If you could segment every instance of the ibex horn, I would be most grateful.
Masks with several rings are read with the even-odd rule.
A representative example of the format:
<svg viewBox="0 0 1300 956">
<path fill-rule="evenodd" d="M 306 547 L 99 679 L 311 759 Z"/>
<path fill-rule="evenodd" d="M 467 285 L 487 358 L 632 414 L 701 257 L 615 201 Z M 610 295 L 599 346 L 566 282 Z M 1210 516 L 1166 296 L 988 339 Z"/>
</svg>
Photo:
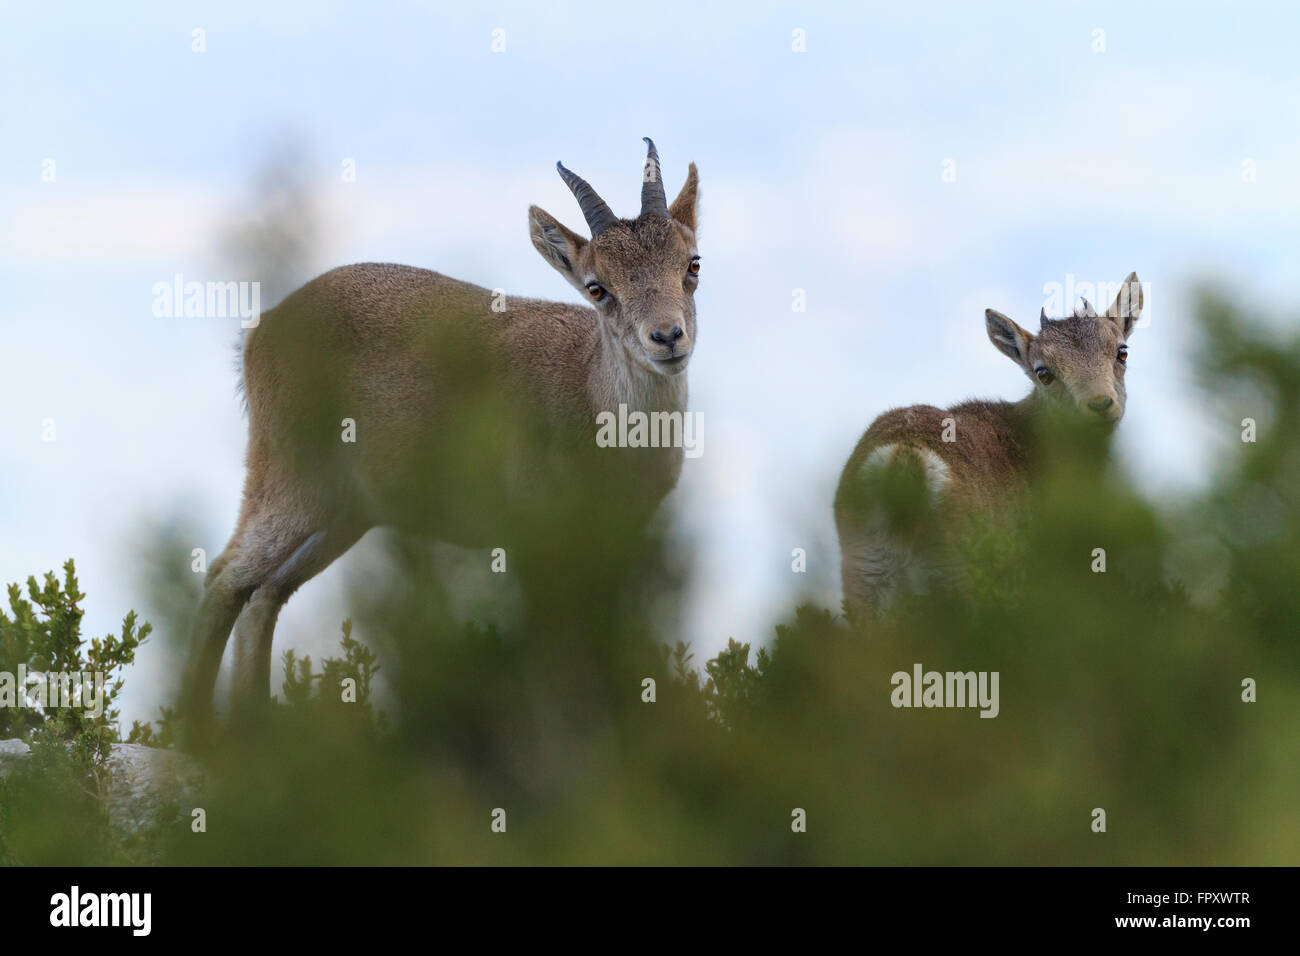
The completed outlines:
<svg viewBox="0 0 1300 956">
<path fill-rule="evenodd" d="M 660 169 L 659 158 L 653 141 L 648 137 L 644 137 L 644 142 L 649 146 L 643 174 L 642 199 L 641 216 L 669 216 L 668 207 Z"/>
<path fill-rule="evenodd" d="M 556 168 L 562 178 L 572 191 L 579 203 L 582 212 L 591 231 L 593 238 L 617 222 L 618 218 L 612 212 L 607 205 L 586 181 L 563 166 L 562 162 L 557 162 Z"/>
</svg>

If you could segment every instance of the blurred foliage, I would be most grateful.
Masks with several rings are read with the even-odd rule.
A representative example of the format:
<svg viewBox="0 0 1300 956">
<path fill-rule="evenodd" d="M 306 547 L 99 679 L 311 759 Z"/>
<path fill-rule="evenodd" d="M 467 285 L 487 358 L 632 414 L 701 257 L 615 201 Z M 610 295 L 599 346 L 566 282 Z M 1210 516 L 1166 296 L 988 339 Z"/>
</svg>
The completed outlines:
<svg viewBox="0 0 1300 956">
<path fill-rule="evenodd" d="M 175 708 L 160 707 L 159 726 L 156 730 L 151 723 L 134 720 L 126 741 L 128 743 L 161 748 L 172 748 L 175 744 L 175 727 L 178 719 Z"/>
<path fill-rule="evenodd" d="M 351 719 L 373 724 L 381 731 L 387 723 L 383 713 L 373 711 L 371 701 L 373 678 L 380 670 L 375 653 L 353 637 L 351 619 L 343 621 L 341 643 L 344 653 L 342 658 L 323 659 L 320 674 L 313 673 L 311 656 L 298 658 L 292 649 L 283 654 L 284 678 L 282 692 L 285 704 L 311 716 L 320 708 L 337 709 Z"/>
<path fill-rule="evenodd" d="M 906 599 L 887 615 L 849 625 L 831 609 L 800 606 L 760 650 L 734 640 L 698 672 L 688 644 L 655 631 L 653 609 L 684 592 L 654 525 L 643 535 L 606 516 L 616 510 L 604 485 L 579 482 L 534 524 L 524 557 L 547 556 L 522 585 L 529 614 L 512 626 L 453 620 L 426 548 L 399 539 L 393 577 L 357 590 L 353 621 L 373 653 L 344 628 L 344 656 L 321 665 L 286 653 L 283 703 L 259 734 L 225 737 L 208 759 L 208 832 L 168 839 L 165 858 L 176 863 L 259 864 L 1295 864 L 1299 858 L 1300 657 L 1294 647 L 1300 607 L 1300 338 L 1283 341 L 1253 326 L 1224 299 L 1207 294 L 1200 309 L 1204 342 L 1195 369 L 1207 388 L 1206 417 L 1225 435 L 1218 469 L 1206 489 L 1179 503 L 1148 501 L 1092 442 L 1059 438 L 1013 535 L 993 523 L 962 546 L 971 567 L 965 588 Z M 919 663 L 927 670 L 1000 672 L 1000 715 L 981 720 L 976 709 L 895 709 L 890 675 Z M 24 812 L 60 815 L 68 840 L 22 856 L 26 863 L 76 858 L 77 807 L 60 804 Z M 0 833 L 31 826 L 8 805 Z M 357 681 L 357 703 L 344 703 L 338 690 L 347 678 Z M 1259 421 L 1257 442 L 1239 439 L 1246 416 Z M 1092 810 L 1106 809 L 1107 833 L 1091 832 Z M 1242 702 L 1245 678 L 1258 682 L 1258 703 Z M 795 808 L 807 811 L 807 833 L 791 831 Z M 1097 547 L 1107 550 L 1106 573 L 1090 570 Z M 491 829 L 497 809 L 506 811 L 506 832 Z M 385 686 L 371 688 L 381 660 Z M 509 587 L 501 574 L 485 587 Z M 371 708 L 377 694 L 388 720 Z"/>
</svg>

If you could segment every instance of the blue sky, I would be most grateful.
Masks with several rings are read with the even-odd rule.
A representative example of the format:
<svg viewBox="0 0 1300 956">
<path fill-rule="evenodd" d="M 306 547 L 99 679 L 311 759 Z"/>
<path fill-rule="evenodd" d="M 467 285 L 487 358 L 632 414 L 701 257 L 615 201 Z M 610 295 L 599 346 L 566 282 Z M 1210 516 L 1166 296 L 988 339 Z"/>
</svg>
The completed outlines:
<svg viewBox="0 0 1300 956">
<path fill-rule="evenodd" d="M 1029 384 L 984 338 L 983 309 L 992 306 L 1030 324 L 1051 282 L 1117 282 L 1133 269 L 1151 286 L 1149 319 L 1134 335 L 1120 454 L 1135 481 L 1166 497 L 1195 487 L 1234 424 L 1216 421 L 1185 373 L 1190 291 L 1202 277 L 1226 280 L 1263 311 L 1290 312 L 1297 292 L 1293 234 L 1300 209 L 1300 80 L 1292 61 L 1299 15 L 1282 4 L 663 4 L 612 9 L 608 4 L 5 4 L 0 17 L 0 385 L 0 579 L 9 582 L 77 558 L 93 633 L 114 629 L 128 607 L 151 613 L 137 549 L 141 528 L 176 515 L 211 555 L 223 546 L 238 508 L 244 433 L 231 367 L 232 321 L 153 317 L 150 287 L 175 275 L 232 280 L 216 240 L 225 223 L 247 211 L 250 179 L 277 141 L 300 141 L 298 177 L 324 211 L 302 279 L 344 262 L 391 259 L 514 293 L 576 300 L 527 242 L 525 209 L 535 202 L 576 228 L 582 217 L 553 168 L 558 158 L 591 181 L 618 212 L 636 210 L 643 135 L 656 138 L 671 191 L 694 159 L 701 170 L 699 344 L 690 372 L 692 404 L 706 419 L 705 454 L 689 463 L 668 510 L 694 554 L 691 597 L 679 632 L 705 657 L 733 638 L 764 641 L 774 617 L 799 592 L 836 603 L 838 571 L 829 503 L 839 469 L 869 420 L 891 405 L 1025 394 Z M 334 587 L 378 549 L 370 540 L 293 599 L 278 630 L 276 650 L 329 648 L 342 612 Z M 169 690 L 169 663 L 146 654 L 129 686 L 124 717 L 148 717 Z M 790 573 L 791 548 L 809 550 L 808 574 Z M 357 182 L 341 182 L 342 160 L 356 160 Z M 793 289 L 806 290 L 807 312 L 792 312 Z M 206 53 L 191 51 L 193 29 L 205 30 Z M 40 441 L 45 419 L 56 421 L 57 441 Z M 55 160 L 55 182 L 41 180 L 44 160 Z M 806 52 L 792 50 L 794 30 L 805 31 Z M 491 51 L 495 29 L 504 30 L 505 52 Z"/>
</svg>

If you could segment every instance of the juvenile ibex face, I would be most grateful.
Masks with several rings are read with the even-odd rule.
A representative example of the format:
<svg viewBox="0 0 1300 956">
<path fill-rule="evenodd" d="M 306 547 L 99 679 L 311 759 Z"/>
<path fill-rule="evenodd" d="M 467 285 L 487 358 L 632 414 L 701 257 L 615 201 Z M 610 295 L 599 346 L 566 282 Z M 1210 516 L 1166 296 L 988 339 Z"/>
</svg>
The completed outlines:
<svg viewBox="0 0 1300 956">
<path fill-rule="evenodd" d="M 994 309 L 985 310 L 987 331 L 992 344 L 1022 367 L 1043 395 L 1060 406 L 1076 408 L 1086 415 L 1113 426 L 1124 414 L 1126 395 L 1124 381 L 1128 350 L 1126 342 L 1143 308 L 1143 294 L 1136 273 L 1131 273 L 1122 283 L 1115 301 L 1104 315 L 1098 316 L 1086 300 L 1074 316 L 1052 321 L 1042 312 L 1039 333 L 1034 336 Z"/>
<path fill-rule="evenodd" d="M 681 192 L 671 205 L 667 203 L 654 144 L 647 138 L 648 154 L 643 178 L 641 214 L 634 220 L 618 219 L 585 181 L 557 163 L 560 173 L 577 198 L 593 235 L 591 241 L 580 237 L 537 206 L 529 207 L 530 233 L 534 246 L 597 310 L 606 329 L 637 365 L 661 375 L 678 375 L 686 368 L 697 336 L 694 297 L 701 269 L 695 239 L 698 174 L 693 162 Z"/>
</svg>

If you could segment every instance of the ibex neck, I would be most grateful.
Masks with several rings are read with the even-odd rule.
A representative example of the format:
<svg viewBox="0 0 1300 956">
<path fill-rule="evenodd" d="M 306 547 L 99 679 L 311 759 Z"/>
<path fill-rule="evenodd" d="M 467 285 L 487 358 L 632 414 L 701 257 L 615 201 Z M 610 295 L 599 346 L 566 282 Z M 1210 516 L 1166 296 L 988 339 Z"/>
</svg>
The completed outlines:
<svg viewBox="0 0 1300 956">
<path fill-rule="evenodd" d="M 1006 403 L 1006 418 L 1013 427 L 1019 431 L 1027 434 L 1032 430 L 1034 421 L 1045 409 L 1045 402 L 1037 388 L 1033 388 L 1027 396 L 1019 401 Z"/>
<path fill-rule="evenodd" d="M 645 368 L 636 357 L 628 353 L 622 343 L 615 341 L 602 327 L 599 343 L 599 358 L 592 366 L 588 382 L 589 400 L 596 411 L 616 411 L 620 404 L 626 405 L 629 411 L 684 411 L 687 403 L 687 384 L 685 372 L 672 376 L 666 376 Z"/>
</svg>

